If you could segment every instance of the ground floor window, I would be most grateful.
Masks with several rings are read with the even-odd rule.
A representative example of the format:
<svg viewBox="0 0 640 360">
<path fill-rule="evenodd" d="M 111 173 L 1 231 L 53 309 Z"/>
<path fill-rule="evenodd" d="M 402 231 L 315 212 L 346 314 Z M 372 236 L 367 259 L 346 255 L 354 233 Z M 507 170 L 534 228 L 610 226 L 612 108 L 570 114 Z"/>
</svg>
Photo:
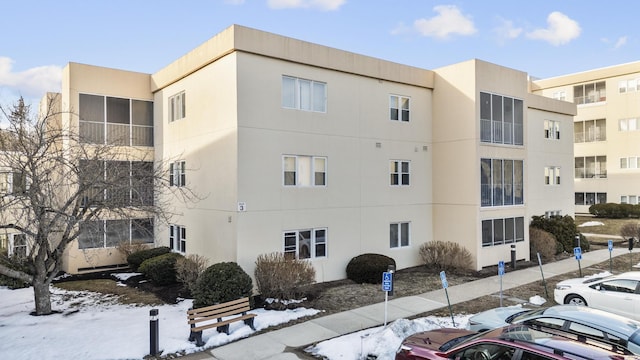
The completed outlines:
<svg viewBox="0 0 640 360">
<path fill-rule="evenodd" d="M 635 205 L 639 203 L 638 201 L 639 197 L 638 195 L 622 195 L 620 198 L 620 203 L 623 204 L 631 204 Z"/>
<path fill-rule="evenodd" d="M 409 246 L 410 240 L 410 222 L 400 222 L 398 223 L 390 223 L 390 248 L 406 247 Z"/>
<path fill-rule="evenodd" d="M 585 192 L 575 192 L 575 205 L 584 205 L 603 204 L 607 202 L 607 193 Z"/>
<path fill-rule="evenodd" d="M 300 259 L 318 258 L 327 256 L 327 228 L 319 228 L 317 229 L 311 229 L 287 231 L 283 234 L 285 256 Z"/>
<path fill-rule="evenodd" d="M 144 243 L 153 243 L 154 239 L 153 219 L 118 219 L 116 220 L 98 220 L 86 221 L 80 224 L 80 233 L 78 239 L 80 249 L 99 248 L 107 248 L 116 247 L 121 244 Z"/>
<path fill-rule="evenodd" d="M 524 241 L 524 217 L 515 217 L 511 218 L 486 219 L 482 221 L 482 246 L 485 247 Z"/>
<path fill-rule="evenodd" d="M 186 253 L 186 229 L 184 226 L 176 225 L 170 225 L 170 231 L 169 236 L 170 248 L 175 251 L 182 253 Z"/>
<path fill-rule="evenodd" d="M 0 234 L 0 254 L 11 257 L 23 258 L 27 258 L 28 250 L 26 236 L 25 234 Z"/>
</svg>

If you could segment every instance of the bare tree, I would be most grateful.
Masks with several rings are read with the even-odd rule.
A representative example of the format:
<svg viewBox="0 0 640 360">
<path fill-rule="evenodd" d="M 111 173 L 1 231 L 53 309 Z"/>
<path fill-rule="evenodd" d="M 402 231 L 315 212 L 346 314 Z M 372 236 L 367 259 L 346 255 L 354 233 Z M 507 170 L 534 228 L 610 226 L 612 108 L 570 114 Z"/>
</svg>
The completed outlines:
<svg viewBox="0 0 640 360">
<path fill-rule="evenodd" d="M 59 273 L 63 263 L 63 254 L 68 245 L 76 240 L 90 242 L 93 234 L 103 234 L 105 230 L 97 225 L 101 219 L 155 219 L 156 223 L 167 223 L 171 216 L 168 198 L 187 202 L 197 200 L 197 196 L 185 187 L 178 188 L 169 186 L 164 164 L 155 163 L 149 152 L 137 151 L 115 144 L 97 144 L 84 141 L 71 126 L 62 126 L 59 95 L 55 94 L 40 110 L 39 116 L 33 116 L 22 98 L 10 107 L 0 107 L 1 113 L 9 126 L 0 133 L 0 171 L 10 175 L 10 187 L 5 186 L 0 198 L 0 229 L 17 233 L 24 237 L 26 244 L 21 253 L 14 253 L 12 257 L 0 262 L 0 274 L 33 284 L 36 315 L 51 314 L 50 284 Z M 27 272 L 5 264 L 20 261 Z M 149 223 L 142 223 L 140 231 L 149 231 Z M 174 191 L 174 197 L 160 196 Z M 9 253 L 0 256 L 9 257 Z"/>
<path fill-rule="evenodd" d="M 627 223 L 621 227 L 620 232 L 621 237 L 626 240 L 630 238 L 639 239 L 640 239 L 640 223 L 633 222 L 635 223 Z"/>
</svg>

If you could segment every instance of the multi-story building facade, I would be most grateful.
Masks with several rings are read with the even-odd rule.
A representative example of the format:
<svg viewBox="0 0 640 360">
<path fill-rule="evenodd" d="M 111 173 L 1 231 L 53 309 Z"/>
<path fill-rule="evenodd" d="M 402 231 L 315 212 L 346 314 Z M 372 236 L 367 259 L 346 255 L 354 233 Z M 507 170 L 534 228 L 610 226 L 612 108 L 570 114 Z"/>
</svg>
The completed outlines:
<svg viewBox="0 0 640 360">
<path fill-rule="evenodd" d="M 640 61 L 536 81 L 532 84 L 534 93 L 571 102 L 577 105 L 577 115 L 574 119 L 572 138 L 574 146 L 575 213 L 588 213 L 591 205 L 601 203 L 621 203 L 638 204 L 640 193 L 640 127 L 638 123 L 640 119 Z"/>
<path fill-rule="evenodd" d="M 79 116 L 65 114 L 61 123 L 98 140 L 114 136 L 129 139 L 121 145 L 166 167 L 167 181 L 176 189 L 187 187 L 201 199 L 194 203 L 183 203 L 167 195 L 174 217 L 166 224 L 155 220 L 153 242 L 185 254 L 198 253 L 212 262 L 235 261 L 252 275 L 257 256 L 278 251 L 312 262 L 319 282 L 345 278 L 345 267 L 352 257 L 365 253 L 380 253 L 394 258 L 399 269 L 420 264 L 418 249 L 423 243 L 436 240 L 459 242 L 473 254 L 475 270 L 508 259 L 514 245 L 519 259 L 529 258 L 528 223 L 532 215 L 556 214 L 573 215 L 573 182 L 568 180 L 573 172 L 573 143 L 565 134 L 571 133 L 576 105 L 531 93 L 527 73 L 476 60 L 433 70 L 415 68 L 239 26 L 232 26 L 153 75 L 71 63 L 64 69 L 62 106 L 79 110 Z M 100 242 L 83 238 L 69 247 L 65 270 L 72 273 L 124 263 L 110 238 L 107 222 Z M 126 224 L 113 224 L 114 232 L 126 232 Z M 124 241 L 140 241 L 131 236 Z"/>
</svg>

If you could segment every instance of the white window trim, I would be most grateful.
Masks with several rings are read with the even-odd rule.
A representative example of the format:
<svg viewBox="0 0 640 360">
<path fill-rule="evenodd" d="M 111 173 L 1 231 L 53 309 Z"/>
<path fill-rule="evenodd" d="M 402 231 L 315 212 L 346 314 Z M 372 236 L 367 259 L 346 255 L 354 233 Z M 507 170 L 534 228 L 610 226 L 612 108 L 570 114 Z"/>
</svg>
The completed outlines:
<svg viewBox="0 0 640 360">
<path fill-rule="evenodd" d="M 169 109 L 168 108 L 169 117 L 168 115 L 169 122 L 173 122 L 182 119 L 186 117 L 186 100 L 185 91 L 182 91 L 173 95 L 168 98 L 168 103 Z"/>
<path fill-rule="evenodd" d="M 407 96 L 398 95 L 394 94 L 389 94 L 389 121 L 396 121 L 402 123 L 409 123 L 411 118 L 411 98 Z M 403 112 L 403 100 L 407 100 L 408 109 L 406 109 L 408 117 L 407 119 L 404 119 Z M 391 109 L 396 109 L 398 113 L 398 119 L 391 119 Z M 391 107 L 392 99 L 396 99 L 397 105 L 399 107 L 395 108 Z"/>
<path fill-rule="evenodd" d="M 169 168 L 170 186 L 181 187 L 186 186 L 186 161 L 182 160 L 174 162 L 169 164 Z"/>
<path fill-rule="evenodd" d="M 411 221 L 402 221 L 398 222 L 393 222 L 389 224 L 390 230 L 392 225 L 397 225 L 397 239 L 395 239 L 397 242 L 397 246 L 391 246 L 391 236 L 389 239 L 390 243 L 389 244 L 389 249 L 397 249 L 406 248 L 410 247 L 412 242 L 411 235 Z M 403 235 L 402 230 L 402 224 L 407 224 L 408 231 L 407 238 L 407 244 L 405 245 L 402 244 L 402 239 Z"/>
<path fill-rule="evenodd" d="M 550 186 L 557 186 L 561 184 L 560 180 L 560 167 L 556 166 L 548 166 L 546 167 L 545 168 L 545 185 Z"/>
<path fill-rule="evenodd" d="M 294 81 L 294 107 L 285 106 L 283 101 L 281 101 L 281 106 L 286 109 L 293 109 L 303 111 L 322 113 L 327 113 L 327 83 L 313 80 L 295 77 L 294 76 L 282 75 L 282 79 L 289 79 Z M 303 95 L 300 90 L 301 86 L 301 82 L 309 82 L 309 109 L 302 108 L 302 97 Z M 322 100 L 322 104 L 316 104 L 314 100 L 317 100 L 317 94 L 315 93 L 317 89 L 317 85 L 322 86 L 323 94 L 321 94 Z M 284 93 L 282 93 L 281 97 L 284 97 Z"/>
<path fill-rule="evenodd" d="M 396 159 L 394 160 L 390 160 L 389 165 L 389 181 L 390 186 L 395 187 L 406 187 L 411 186 L 411 160 L 400 160 Z M 408 177 L 408 184 L 403 184 L 402 178 L 405 173 Z M 396 184 L 392 184 L 392 175 L 397 175 L 398 183 Z M 405 162 L 408 167 L 408 172 L 402 172 L 402 166 Z M 393 164 L 396 164 L 398 171 L 394 173 L 392 170 Z"/>
<path fill-rule="evenodd" d="M 179 225 L 171 224 L 169 228 L 169 235 L 170 247 L 172 251 L 180 253 L 186 253 L 186 227 Z"/>
<path fill-rule="evenodd" d="M 324 156 L 319 156 L 297 155 L 287 154 L 282 156 L 282 186 L 287 187 L 303 188 L 312 187 L 326 187 L 328 182 L 328 158 Z M 286 167 L 286 158 L 293 158 L 294 160 L 295 184 L 286 184 L 287 177 L 285 173 L 289 172 Z M 301 158 L 307 159 L 310 166 L 309 170 L 303 173 L 299 159 L 303 159 Z M 320 172 L 324 174 L 324 184 L 317 184 L 315 175 Z M 316 169 L 316 160 L 323 160 L 324 164 L 324 169 Z M 305 179 L 308 184 L 305 184 L 305 181 L 301 181 L 302 177 L 308 175 L 308 179 Z"/>
<path fill-rule="evenodd" d="M 283 244 L 283 252 L 285 255 L 294 253 L 296 259 L 308 260 L 328 257 L 328 228 L 321 227 L 321 228 L 290 230 L 284 231 L 282 236 Z M 302 244 L 308 246 L 308 257 L 300 257 L 302 249 L 300 245 L 300 232 L 310 231 L 310 235 L 309 244 Z M 286 241 L 287 236 L 291 236 L 295 236 L 295 248 L 287 248 Z M 324 244 L 324 251 L 325 255 L 318 256 L 316 253 L 316 246 L 320 244 Z M 324 231 L 324 242 L 317 242 L 317 233 L 320 231 Z"/>
<path fill-rule="evenodd" d="M 544 136 L 546 139 L 555 140 L 560 140 L 560 121 L 554 120 L 544 120 Z"/>
</svg>

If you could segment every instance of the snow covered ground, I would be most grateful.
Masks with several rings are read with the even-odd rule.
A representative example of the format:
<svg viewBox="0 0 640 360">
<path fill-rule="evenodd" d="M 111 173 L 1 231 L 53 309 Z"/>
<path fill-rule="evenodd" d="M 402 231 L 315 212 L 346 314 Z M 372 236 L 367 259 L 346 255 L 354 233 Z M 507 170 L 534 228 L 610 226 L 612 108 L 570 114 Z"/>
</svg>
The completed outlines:
<svg viewBox="0 0 640 360">
<path fill-rule="evenodd" d="M 34 306 L 32 288 L 11 290 L 0 286 L 0 358 L 16 360 L 79 359 L 85 360 L 98 359 L 141 359 L 149 353 L 149 311 L 157 308 L 159 312 L 159 347 L 163 354 L 176 353 L 187 354 L 202 350 L 188 341 L 189 327 L 186 321 L 186 311 L 192 306 L 192 300 L 187 299 L 175 305 L 165 305 L 157 307 L 122 305 L 115 300 L 96 293 L 68 291 L 52 287 L 53 308 L 58 313 L 47 316 L 31 316 Z M 444 327 L 453 327 L 452 317 L 427 317 L 414 320 L 399 319 L 383 327 L 373 328 L 324 341 L 306 350 L 310 353 L 324 356 L 329 359 L 356 360 L 367 354 L 376 355 L 378 359 L 393 359 L 396 350 L 404 338 L 414 333 Z M 274 311 L 259 309 L 251 311 L 258 314 L 254 322 L 256 329 L 260 330 L 301 317 L 315 315 L 319 310 L 301 308 L 296 310 Z M 218 346 L 249 335 L 254 331 L 240 322 L 231 325 L 231 334 L 218 333 L 214 330 L 204 331 L 203 338 L 207 347 Z M 456 327 L 465 328 L 471 315 L 454 317 Z M 540 299 L 533 298 L 529 302 L 536 304 Z"/>
</svg>

